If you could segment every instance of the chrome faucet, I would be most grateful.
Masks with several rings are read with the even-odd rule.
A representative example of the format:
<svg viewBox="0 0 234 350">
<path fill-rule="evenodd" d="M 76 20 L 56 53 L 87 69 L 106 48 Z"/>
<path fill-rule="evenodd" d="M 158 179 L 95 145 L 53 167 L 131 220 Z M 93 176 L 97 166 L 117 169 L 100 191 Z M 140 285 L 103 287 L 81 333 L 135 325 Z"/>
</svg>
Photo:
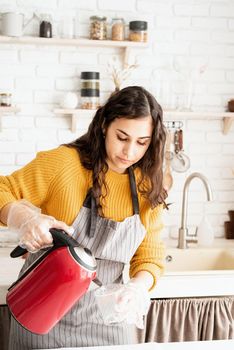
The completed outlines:
<svg viewBox="0 0 234 350">
<path fill-rule="evenodd" d="M 187 243 L 196 242 L 195 235 L 189 235 L 187 225 L 187 218 L 188 198 L 188 194 L 189 186 L 191 182 L 194 178 L 199 178 L 203 183 L 206 190 L 207 196 L 207 200 L 210 201 L 212 200 L 212 193 L 211 188 L 207 179 L 203 174 L 196 172 L 194 173 L 193 173 L 186 179 L 183 190 L 182 210 L 181 221 L 181 226 L 179 229 L 178 244 L 178 248 L 183 249 L 188 248 Z"/>
</svg>

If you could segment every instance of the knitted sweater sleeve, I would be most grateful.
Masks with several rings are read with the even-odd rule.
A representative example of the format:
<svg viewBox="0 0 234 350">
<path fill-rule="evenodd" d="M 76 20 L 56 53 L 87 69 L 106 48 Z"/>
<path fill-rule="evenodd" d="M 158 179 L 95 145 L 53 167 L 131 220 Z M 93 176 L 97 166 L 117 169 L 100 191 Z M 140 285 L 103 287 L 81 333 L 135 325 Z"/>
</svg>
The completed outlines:
<svg viewBox="0 0 234 350">
<path fill-rule="evenodd" d="M 7 176 L 0 176 L 0 209 L 7 204 L 16 200 L 25 199 L 40 208 L 46 200 L 49 194 L 53 180 L 61 169 L 61 163 L 63 166 L 66 161 L 67 156 L 65 147 L 60 147 L 53 150 L 41 152 L 38 153 L 35 159 L 20 169 Z"/>
<path fill-rule="evenodd" d="M 140 245 L 132 258 L 130 262 L 130 275 L 131 279 L 137 272 L 144 270 L 152 274 L 154 281 L 153 286 L 150 288 L 152 289 L 156 286 L 157 281 L 163 272 L 163 261 L 165 253 L 165 248 L 163 243 L 160 239 L 160 233 L 163 228 L 162 217 L 163 206 L 161 204 L 152 210 L 148 209 L 147 213 L 142 218 L 142 222 L 146 228 L 146 234 L 144 239 Z"/>
</svg>

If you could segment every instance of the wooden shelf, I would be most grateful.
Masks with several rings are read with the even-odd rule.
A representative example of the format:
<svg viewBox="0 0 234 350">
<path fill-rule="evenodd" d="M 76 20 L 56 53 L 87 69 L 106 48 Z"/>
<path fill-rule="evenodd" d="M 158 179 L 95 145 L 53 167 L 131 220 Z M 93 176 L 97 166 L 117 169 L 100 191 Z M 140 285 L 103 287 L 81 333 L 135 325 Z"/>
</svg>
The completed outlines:
<svg viewBox="0 0 234 350">
<path fill-rule="evenodd" d="M 86 38 L 76 38 L 72 39 L 60 38 L 45 38 L 29 36 L 16 37 L 0 36 L 0 44 L 15 44 L 20 45 L 55 46 L 66 46 L 89 47 L 94 47 L 119 48 L 124 50 L 124 64 L 128 63 L 129 50 L 133 48 L 144 48 L 148 46 L 148 43 L 136 42 L 126 40 L 122 41 L 104 40 L 93 40 Z"/>
<path fill-rule="evenodd" d="M 223 122 L 222 131 L 225 136 L 229 132 L 231 127 L 234 120 L 234 113 L 230 112 L 201 112 L 181 111 L 176 111 L 178 110 L 172 111 L 168 111 L 164 110 L 164 116 L 166 120 L 170 120 L 175 119 L 175 120 L 182 119 L 199 119 L 203 120 L 210 119 L 221 119 Z"/>
<path fill-rule="evenodd" d="M 81 109 L 66 109 L 58 108 L 53 110 L 55 114 L 69 115 L 72 117 L 71 126 L 71 130 L 74 134 L 76 132 L 77 128 L 78 117 L 82 115 L 84 117 L 86 117 L 92 119 L 96 111 L 97 110 Z"/>
<path fill-rule="evenodd" d="M 19 112 L 20 110 L 19 108 L 14 106 L 8 107 L 4 107 L 0 106 L 0 133 L 2 130 L 2 116 L 5 115 Z"/>
<path fill-rule="evenodd" d="M 234 120 L 234 113 L 228 112 L 198 112 L 171 110 L 164 110 L 164 117 L 165 121 L 187 119 L 193 120 L 194 119 L 198 119 L 202 120 L 209 119 L 219 119 L 223 121 L 223 128 L 222 130 L 224 134 L 228 133 Z M 77 125 L 77 118 L 82 115 L 88 118 L 92 118 L 94 116 L 95 110 L 81 109 L 62 109 L 58 108 L 54 110 L 54 114 L 64 114 L 72 116 L 72 132 L 75 132 Z"/>
</svg>

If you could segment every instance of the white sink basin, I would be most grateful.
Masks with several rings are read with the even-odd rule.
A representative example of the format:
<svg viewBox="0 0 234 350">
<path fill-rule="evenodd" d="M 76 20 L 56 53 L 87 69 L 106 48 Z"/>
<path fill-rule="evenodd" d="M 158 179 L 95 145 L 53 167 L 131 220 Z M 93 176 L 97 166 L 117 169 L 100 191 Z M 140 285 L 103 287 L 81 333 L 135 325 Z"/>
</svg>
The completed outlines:
<svg viewBox="0 0 234 350">
<path fill-rule="evenodd" d="M 206 248 L 200 248 L 195 246 L 184 249 L 173 248 L 167 245 L 165 264 L 165 273 L 159 280 L 155 288 L 151 293 L 151 298 L 163 298 L 186 297 L 190 297 L 223 296 L 234 295 L 234 242 L 225 241 L 224 245 Z"/>
<path fill-rule="evenodd" d="M 166 272 L 178 272 L 195 271 L 230 270 L 234 270 L 234 249 L 224 248 L 202 248 L 190 249 L 192 248 L 185 249 L 169 248 L 166 250 L 165 269 Z"/>
</svg>

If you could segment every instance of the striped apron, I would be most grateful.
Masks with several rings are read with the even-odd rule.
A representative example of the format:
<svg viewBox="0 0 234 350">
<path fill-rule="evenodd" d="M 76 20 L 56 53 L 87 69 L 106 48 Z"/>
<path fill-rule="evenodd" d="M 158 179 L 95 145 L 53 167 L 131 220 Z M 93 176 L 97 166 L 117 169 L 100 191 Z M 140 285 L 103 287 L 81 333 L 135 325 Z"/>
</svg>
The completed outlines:
<svg viewBox="0 0 234 350">
<path fill-rule="evenodd" d="M 134 214 L 121 222 L 114 221 L 110 219 L 103 218 L 98 215 L 94 199 L 90 190 L 73 224 L 75 230 L 73 236 L 81 245 L 90 249 L 94 255 L 97 261 L 97 277 L 103 285 L 114 283 L 123 283 L 123 269 L 130 261 L 136 250 L 144 238 L 146 232 L 145 228 L 141 222 L 139 214 L 139 206 L 133 169 L 129 168 L 129 174 Z M 100 312 L 95 301 L 94 291 L 97 286 L 92 282 L 88 291 L 56 325 L 48 334 L 44 335 L 33 334 L 22 327 L 12 318 L 11 323 L 9 350 L 43 349 L 65 347 L 79 347 L 132 344 L 138 343 L 137 330 L 135 326 L 121 323 L 112 325 L 104 325 Z M 29 256 L 21 272 L 22 273 L 42 252 L 38 252 Z"/>
</svg>

